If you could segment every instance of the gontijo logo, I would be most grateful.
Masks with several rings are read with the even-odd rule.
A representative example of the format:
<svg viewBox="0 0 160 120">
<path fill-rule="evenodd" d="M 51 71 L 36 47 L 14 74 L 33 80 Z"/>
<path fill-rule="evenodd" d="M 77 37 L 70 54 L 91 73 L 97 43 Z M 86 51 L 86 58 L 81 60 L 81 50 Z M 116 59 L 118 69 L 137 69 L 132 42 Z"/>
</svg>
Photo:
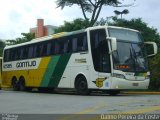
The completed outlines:
<svg viewBox="0 0 160 120">
<path fill-rule="evenodd" d="M 34 59 L 30 59 L 26 60 L 16 61 L 4 63 L 3 67 L 3 71 L 19 70 L 25 70 L 34 69 L 38 69 L 39 66 L 41 61 L 41 58 L 38 58 Z"/>
<path fill-rule="evenodd" d="M 36 66 L 36 61 L 34 60 L 32 61 L 27 61 L 21 62 L 17 62 L 16 65 L 17 68 L 30 67 Z"/>
</svg>

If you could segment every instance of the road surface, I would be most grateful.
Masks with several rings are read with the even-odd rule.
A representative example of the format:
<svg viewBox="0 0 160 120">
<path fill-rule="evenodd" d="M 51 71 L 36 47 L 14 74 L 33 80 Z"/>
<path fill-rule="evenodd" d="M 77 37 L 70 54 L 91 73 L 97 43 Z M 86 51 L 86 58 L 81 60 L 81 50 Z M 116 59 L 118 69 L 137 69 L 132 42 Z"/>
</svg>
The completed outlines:
<svg viewBox="0 0 160 120">
<path fill-rule="evenodd" d="M 72 114 L 71 119 L 80 118 L 76 116 L 79 116 L 85 114 L 117 114 L 127 114 L 131 115 L 138 114 L 160 114 L 160 95 L 145 95 L 121 94 L 117 96 L 110 96 L 106 94 L 101 94 L 95 93 L 88 96 L 83 96 L 77 95 L 73 92 L 69 92 L 65 93 L 64 92 L 54 93 L 48 93 L 28 92 L 24 92 L 8 91 L 0 90 L 0 112 L 4 117 L 8 115 L 4 115 L 6 114 L 14 114 L 12 115 L 21 114 Z M 64 120 L 70 120 L 70 116 L 69 118 L 64 116 Z M 93 118 L 96 119 L 96 117 Z M 103 117 L 105 116 L 100 116 Z"/>
</svg>

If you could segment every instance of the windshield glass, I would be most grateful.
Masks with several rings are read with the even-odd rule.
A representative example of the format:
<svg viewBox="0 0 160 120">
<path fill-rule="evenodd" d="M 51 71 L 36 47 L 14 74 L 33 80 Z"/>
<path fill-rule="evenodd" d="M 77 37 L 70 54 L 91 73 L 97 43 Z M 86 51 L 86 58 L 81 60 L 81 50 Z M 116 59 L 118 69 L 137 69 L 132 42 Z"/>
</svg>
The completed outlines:
<svg viewBox="0 0 160 120">
<path fill-rule="evenodd" d="M 144 45 L 141 38 L 142 38 L 138 32 L 131 31 L 127 30 L 113 29 L 109 29 L 109 33 L 111 37 L 116 37 L 118 42 L 117 43 L 117 51 L 116 51 L 113 53 L 114 69 L 121 70 L 127 72 L 147 72 L 148 68 L 147 66 L 148 66 L 146 58 L 145 49 Z"/>
</svg>

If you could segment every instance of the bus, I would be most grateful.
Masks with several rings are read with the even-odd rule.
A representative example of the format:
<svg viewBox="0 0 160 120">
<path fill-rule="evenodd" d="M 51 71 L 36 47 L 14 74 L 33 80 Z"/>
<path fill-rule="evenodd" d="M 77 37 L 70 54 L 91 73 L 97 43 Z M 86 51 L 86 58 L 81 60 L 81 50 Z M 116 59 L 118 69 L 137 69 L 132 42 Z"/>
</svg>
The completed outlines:
<svg viewBox="0 0 160 120">
<path fill-rule="evenodd" d="M 1 90 L 1 86 L 2 76 L 2 57 L 0 57 L 0 88 Z"/>
<path fill-rule="evenodd" d="M 66 88 L 75 90 L 78 94 L 85 95 L 89 94 L 92 91 L 103 91 L 113 95 L 119 94 L 121 90 L 142 89 L 147 89 L 149 84 L 150 78 L 149 80 L 150 73 L 148 67 L 147 56 L 154 56 L 157 52 L 157 47 L 156 43 L 152 42 L 144 42 L 142 37 L 139 31 L 131 29 L 119 27 L 111 26 L 97 26 L 95 27 L 91 27 L 81 30 L 70 32 L 64 32 L 32 40 L 32 41 L 16 45 L 10 46 L 5 47 L 3 55 L 2 84 L 11 87 L 15 90 L 22 90 L 35 88 L 42 89 L 51 89 Z M 153 49 L 152 53 L 147 54 L 145 44 L 150 45 Z"/>
</svg>

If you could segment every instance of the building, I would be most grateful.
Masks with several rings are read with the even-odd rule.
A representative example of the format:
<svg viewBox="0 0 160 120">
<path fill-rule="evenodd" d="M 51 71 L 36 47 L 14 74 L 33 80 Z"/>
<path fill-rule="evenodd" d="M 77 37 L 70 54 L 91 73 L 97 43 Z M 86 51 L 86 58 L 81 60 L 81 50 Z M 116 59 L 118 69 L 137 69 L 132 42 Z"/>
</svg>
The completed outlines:
<svg viewBox="0 0 160 120">
<path fill-rule="evenodd" d="M 50 35 L 53 34 L 54 34 L 55 30 L 57 27 L 56 26 L 48 25 L 44 25 L 44 20 L 42 19 L 37 19 L 37 27 L 33 28 L 30 29 L 30 33 L 35 33 L 35 37 L 37 38 Z"/>
</svg>

